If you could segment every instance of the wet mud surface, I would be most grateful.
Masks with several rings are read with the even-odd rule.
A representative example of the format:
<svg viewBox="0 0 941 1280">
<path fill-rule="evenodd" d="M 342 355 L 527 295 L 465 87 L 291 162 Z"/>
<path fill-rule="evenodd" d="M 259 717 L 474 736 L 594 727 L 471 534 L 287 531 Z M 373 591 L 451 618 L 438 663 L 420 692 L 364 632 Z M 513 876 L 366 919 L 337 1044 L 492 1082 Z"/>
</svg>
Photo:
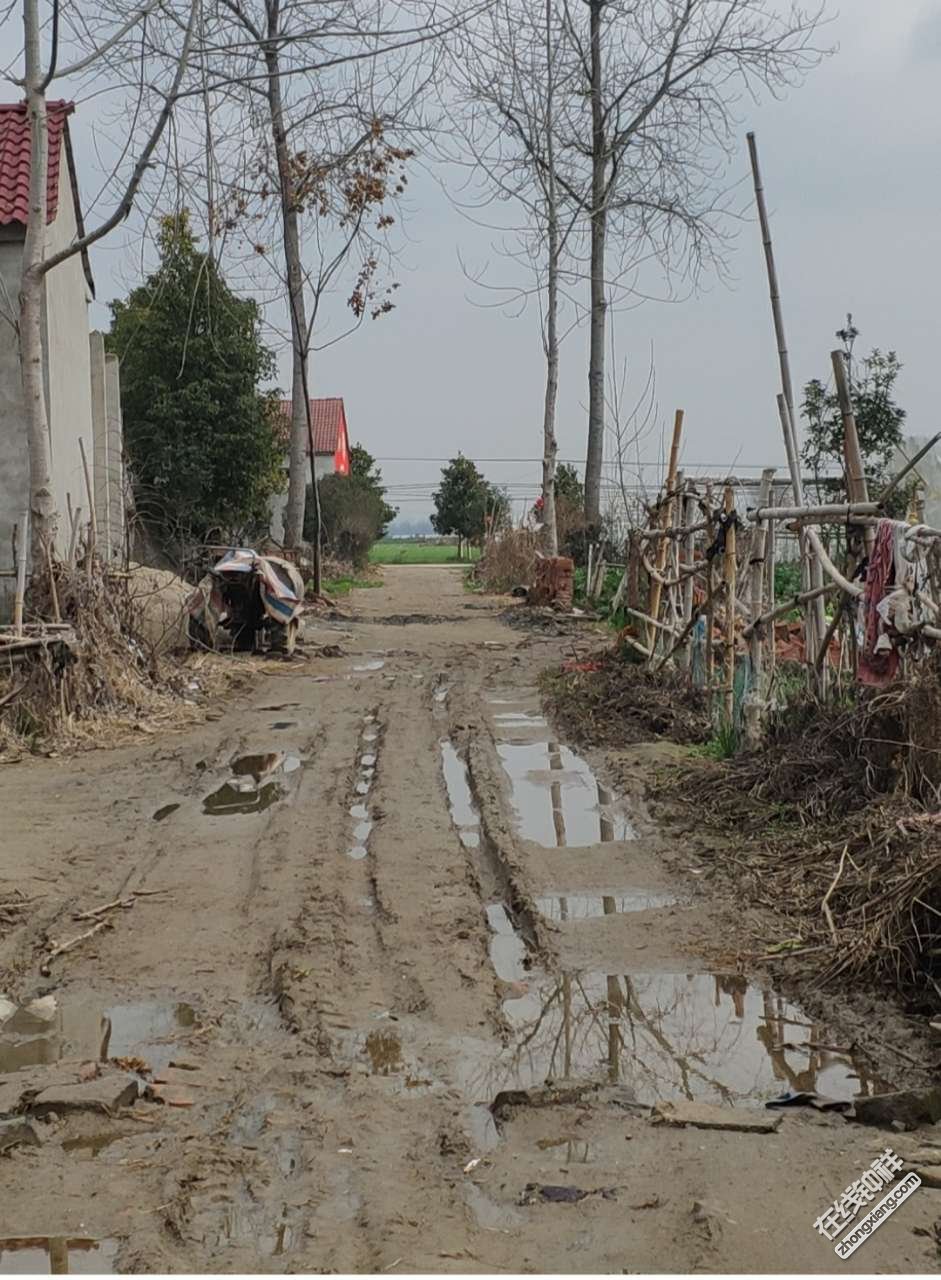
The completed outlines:
<svg viewBox="0 0 941 1280">
<path fill-rule="evenodd" d="M 719 1271 L 852 1270 L 813 1229 L 814 1218 L 893 1138 L 823 1111 L 789 1111 L 772 1135 L 652 1125 L 652 1104 L 686 1100 L 756 1114 L 785 1091 L 813 1091 L 844 1101 L 905 1084 L 905 1062 L 873 1062 L 840 1029 L 807 1016 L 799 1000 L 783 998 L 737 949 L 734 918 L 718 913 L 695 874 L 695 854 L 666 848 L 644 809 L 642 785 L 617 790 L 605 761 L 562 740 L 539 706 L 536 677 L 573 639 L 500 621 L 506 600 L 466 602 L 459 571 L 388 569 L 384 588 L 356 594 L 341 667 L 319 656 L 267 667 L 247 697 L 201 728 L 139 748 L 11 767 L 0 778 L 11 820 L 0 858 L 0 899 L 15 885 L 30 908 L 0 927 L 0 1113 L 0 1126 L 25 1122 L 38 1141 L 18 1140 L 0 1156 L 0 1272 L 105 1271 Z M 939 1208 L 921 1191 L 851 1261 L 861 1270 L 936 1270 L 931 1228 Z M 119 1069 L 137 1081 L 138 1096 L 114 1108 L 101 1103 Z M 37 1074 L 58 1101 L 31 1120 L 29 1083 Z M 326 648 L 338 632 L 313 622 L 309 646 Z M 41 968 L 53 945 L 88 932 L 82 940 Z"/>
</svg>

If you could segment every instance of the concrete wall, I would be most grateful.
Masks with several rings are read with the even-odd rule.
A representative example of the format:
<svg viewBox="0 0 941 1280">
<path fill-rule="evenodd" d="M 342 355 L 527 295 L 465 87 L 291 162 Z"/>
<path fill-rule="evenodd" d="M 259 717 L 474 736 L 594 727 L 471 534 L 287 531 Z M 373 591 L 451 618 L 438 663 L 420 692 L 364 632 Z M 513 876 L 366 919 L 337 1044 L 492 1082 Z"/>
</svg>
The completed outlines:
<svg viewBox="0 0 941 1280">
<path fill-rule="evenodd" d="M 286 458 L 284 469 L 284 489 L 279 493 L 273 496 L 270 502 L 270 535 L 276 542 L 283 543 L 284 531 L 284 514 L 287 502 L 288 464 Z M 334 454 L 316 454 L 315 459 L 315 472 L 318 481 L 326 475 L 334 474 L 335 468 Z"/>
</svg>

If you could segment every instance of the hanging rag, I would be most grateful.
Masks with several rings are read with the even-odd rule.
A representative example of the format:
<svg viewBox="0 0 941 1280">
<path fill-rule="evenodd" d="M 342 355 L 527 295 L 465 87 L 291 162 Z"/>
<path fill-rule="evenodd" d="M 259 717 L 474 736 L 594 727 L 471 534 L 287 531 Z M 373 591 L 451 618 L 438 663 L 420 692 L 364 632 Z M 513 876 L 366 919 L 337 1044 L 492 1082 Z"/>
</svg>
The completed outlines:
<svg viewBox="0 0 941 1280">
<path fill-rule="evenodd" d="M 861 601 L 860 629 L 863 635 L 858 667 L 858 677 L 861 684 L 879 686 L 889 684 L 896 675 L 899 663 L 899 655 L 887 631 L 887 617 L 879 609 L 885 597 L 890 595 L 895 584 L 897 556 L 901 554 L 899 547 L 901 532 L 895 522 L 883 518 L 878 524 L 873 548 L 867 570 L 865 593 Z"/>
</svg>

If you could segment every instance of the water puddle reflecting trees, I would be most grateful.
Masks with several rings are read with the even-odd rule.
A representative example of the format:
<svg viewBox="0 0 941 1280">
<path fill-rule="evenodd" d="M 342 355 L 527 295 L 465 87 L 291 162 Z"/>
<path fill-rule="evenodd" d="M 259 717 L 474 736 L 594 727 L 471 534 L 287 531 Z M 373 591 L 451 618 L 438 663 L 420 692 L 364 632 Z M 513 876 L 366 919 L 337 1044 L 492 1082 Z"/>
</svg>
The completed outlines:
<svg viewBox="0 0 941 1280">
<path fill-rule="evenodd" d="M 543 980 L 524 999 L 512 1001 L 506 1012 L 517 1023 L 516 1048 L 508 1060 L 520 1088 L 555 1080 L 586 1080 L 627 1086 L 637 1102 L 652 1104 L 660 1100 L 687 1099 L 729 1105 L 761 1102 L 788 1090 L 807 1090 L 846 1100 L 880 1091 L 886 1084 L 868 1074 L 852 1054 L 830 1048 L 823 1028 L 807 1020 L 800 1008 L 737 975 L 646 973 L 620 975 L 573 973 Z"/>
<path fill-rule="evenodd" d="M 561 893 L 541 896 L 535 900 L 537 908 L 544 917 L 555 922 L 578 921 L 610 915 L 662 909 L 682 904 L 682 899 L 676 894 L 665 891 L 621 889 L 604 891 Z"/>
</svg>

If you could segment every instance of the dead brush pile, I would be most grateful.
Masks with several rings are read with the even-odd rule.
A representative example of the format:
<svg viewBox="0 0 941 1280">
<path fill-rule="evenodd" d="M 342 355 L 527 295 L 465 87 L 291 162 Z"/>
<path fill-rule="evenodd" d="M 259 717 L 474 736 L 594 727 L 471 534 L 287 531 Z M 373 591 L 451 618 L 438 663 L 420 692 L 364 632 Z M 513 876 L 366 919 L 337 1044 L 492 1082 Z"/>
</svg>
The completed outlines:
<svg viewBox="0 0 941 1280">
<path fill-rule="evenodd" d="M 630 658 L 626 650 L 606 648 L 584 661 L 564 664 L 561 670 L 547 672 L 543 678 L 543 690 L 550 712 L 565 734 L 576 741 L 615 747 L 662 737 L 677 743 L 693 744 L 705 742 L 711 733 L 707 701 L 703 693 L 680 675 L 648 672 Z"/>
<path fill-rule="evenodd" d="M 914 1011 L 928 1013 L 941 1009 L 941 664 L 925 664 L 906 684 L 861 697 L 854 706 L 835 709 L 805 706 L 782 717 L 763 750 L 719 764 L 688 769 L 657 786 L 657 798 L 693 810 L 718 834 L 735 833 L 735 843 L 720 843 L 717 856 L 753 900 L 788 918 L 791 935 L 780 948 L 807 954 L 822 985 L 847 977 L 887 984 L 902 993 Z"/>
<path fill-rule="evenodd" d="M 140 598 L 134 599 L 121 575 L 89 574 L 59 565 L 55 571 L 56 597 L 62 620 L 71 625 L 76 641 L 74 647 L 57 644 L 26 651 L 0 671 L 0 759 L 15 759 L 30 751 L 67 749 L 87 745 L 103 745 L 202 717 L 197 702 L 229 683 L 231 677 L 214 655 L 160 655 L 141 627 Z M 48 578 L 34 588 L 27 615 L 49 618 L 53 612 Z"/>
<path fill-rule="evenodd" d="M 485 591 L 497 594 L 509 593 L 517 586 L 531 586 L 534 580 L 538 545 L 537 534 L 525 529 L 514 529 L 506 532 L 489 544 L 474 570 L 474 578 Z"/>
</svg>

